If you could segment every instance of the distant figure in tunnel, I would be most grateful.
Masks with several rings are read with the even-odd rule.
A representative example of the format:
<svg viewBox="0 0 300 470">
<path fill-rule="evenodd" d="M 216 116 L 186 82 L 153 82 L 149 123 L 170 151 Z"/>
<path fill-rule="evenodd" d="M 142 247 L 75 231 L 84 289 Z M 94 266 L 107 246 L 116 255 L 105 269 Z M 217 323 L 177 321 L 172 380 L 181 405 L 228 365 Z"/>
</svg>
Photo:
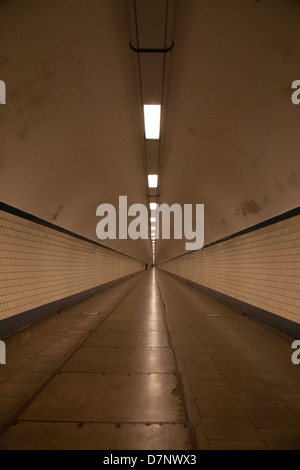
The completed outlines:
<svg viewBox="0 0 300 470">
<path fill-rule="evenodd" d="M 148 267 L 148 263 L 145 263 L 145 269 L 146 271 Z"/>
</svg>

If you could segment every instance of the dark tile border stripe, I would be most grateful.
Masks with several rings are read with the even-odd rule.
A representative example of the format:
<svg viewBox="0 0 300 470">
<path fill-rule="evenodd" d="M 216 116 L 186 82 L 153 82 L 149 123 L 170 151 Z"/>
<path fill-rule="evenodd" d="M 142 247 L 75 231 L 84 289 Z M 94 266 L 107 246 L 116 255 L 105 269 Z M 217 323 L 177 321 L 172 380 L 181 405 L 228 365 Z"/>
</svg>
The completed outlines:
<svg viewBox="0 0 300 470">
<path fill-rule="evenodd" d="M 201 251 L 212 246 L 219 244 L 224 242 L 258 230 L 263 228 L 280 222 L 300 215 L 300 206 L 284 213 L 278 215 L 259 223 L 237 232 L 212 242 L 205 245 L 199 250 L 191 250 L 179 255 L 164 261 L 160 264 L 162 265 L 167 262 L 186 256 L 194 252 Z"/>
<path fill-rule="evenodd" d="M 30 324 L 51 314 L 56 313 L 63 309 L 67 308 L 88 298 L 120 282 L 138 274 L 138 272 L 117 279 L 90 289 L 84 291 L 58 300 L 10 317 L 0 321 L 0 338 L 3 338 Z"/>
<path fill-rule="evenodd" d="M 141 260 L 133 257 L 129 255 L 119 251 L 115 250 L 100 243 L 75 233 L 38 217 L 0 201 L 0 210 L 4 212 L 9 213 L 16 216 L 30 221 L 37 224 L 51 229 L 62 233 L 94 245 L 105 249 L 122 255 L 134 260 L 144 262 Z"/>
</svg>

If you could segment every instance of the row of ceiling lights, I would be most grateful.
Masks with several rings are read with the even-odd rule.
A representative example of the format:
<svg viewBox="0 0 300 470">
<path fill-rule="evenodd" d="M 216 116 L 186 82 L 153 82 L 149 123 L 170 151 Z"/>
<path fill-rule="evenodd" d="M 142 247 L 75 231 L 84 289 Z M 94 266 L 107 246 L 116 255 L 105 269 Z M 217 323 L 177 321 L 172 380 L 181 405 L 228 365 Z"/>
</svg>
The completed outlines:
<svg viewBox="0 0 300 470">
<path fill-rule="evenodd" d="M 166 92 L 165 85 L 168 81 L 170 70 L 171 52 L 174 45 L 174 28 L 175 22 L 176 0 L 127 0 L 130 38 L 130 48 L 136 54 L 137 60 L 136 71 L 144 117 L 144 154 L 147 179 L 145 182 L 147 189 L 146 195 L 149 199 L 150 207 L 150 223 L 153 264 L 155 255 L 155 242 L 158 230 L 158 217 L 156 209 L 160 195 L 161 143 L 161 114 L 163 102 L 165 107 L 165 96 Z"/>
<path fill-rule="evenodd" d="M 159 140 L 160 136 L 161 105 L 155 105 L 144 105 L 144 112 L 145 134 L 145 140 Z M 151 236 L 152 248 L 153 264 L 155 260 L 155 242 L 157 225 L 156 224 L 156 213 L 157 203 L 150 202 L 150 222 Z M 158 174 L 148 174 L 148 188 L 158 188 Z"/>
</svg>

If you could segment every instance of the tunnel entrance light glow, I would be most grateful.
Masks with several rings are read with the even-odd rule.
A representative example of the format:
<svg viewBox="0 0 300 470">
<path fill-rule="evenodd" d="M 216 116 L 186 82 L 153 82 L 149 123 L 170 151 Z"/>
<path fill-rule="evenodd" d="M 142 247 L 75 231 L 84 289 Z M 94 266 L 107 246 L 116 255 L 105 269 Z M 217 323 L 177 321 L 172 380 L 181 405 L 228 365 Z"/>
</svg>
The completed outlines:
<svg viewBox="0 0 300 470">
<path fill-rule="evenodd" d="M 160 137 L 160 124 L 161 106 L 159 105 L 144 105 L 144 112 L 145 134 L 145 138 L 148 139 L 153 139 L 158 140 Z"/>
<path fill-rule="evenodd" d="M 193 224 L 193 204 L 184 204 L 182 209 L 181 204 L 175 203 L 170 206 L 167 204 L 157 204 L 155 214 L 156 222 L 151 227 L 151 239 L 154 240 L 160 238 L 160 232 L 163 239 L 171 239 L 171 218 L 174 224 L 173 239 L 181 239 L 194 240 L 193 242 L 185 243 L 185 250 L 198 250 L 202 248 L 204 243 L 204 204 L 196 204 L 194 213 L 195 219 Z M 98 206 L 95 214 L 103 218 L 97 223 L 96 230 L 97 237 L 102 240 L 107 239 L 117 239 L 117 226 L 119 231 L 118 235 L 119 239 L 126 239 L 128 237 L 134 240 L 139 239 L 149 239 L 149 219 L 148 208 L 143 204 L 137 203 L 127 207 L 127 196 L 119 196 L 119 205 L 118 224 L 117 221 L 117 212 L 115 208 L 112 204 L 105 203 Z M 128 218 L 132 219 L 128 223 Z"/>
<path fill-rule="evenodd" d="M 149 176 L 148 174 L 148 184 L 149 188 L 157 188 L 158 184 L 158 175 L 154 174 L 150 174 Z"/>
</svg>

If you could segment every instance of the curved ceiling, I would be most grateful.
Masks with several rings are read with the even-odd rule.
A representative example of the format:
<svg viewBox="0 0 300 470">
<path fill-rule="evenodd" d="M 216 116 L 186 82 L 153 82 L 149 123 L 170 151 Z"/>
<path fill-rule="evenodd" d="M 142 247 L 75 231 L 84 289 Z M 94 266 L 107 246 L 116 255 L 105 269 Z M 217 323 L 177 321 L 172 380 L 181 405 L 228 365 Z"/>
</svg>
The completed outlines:
<svg viewBox="0 0 300 470">
<path fill-rule="evenodd" d="M 176 2 L 165 1 L 83 0 L 16 0 L 0 2 L 1 28 L 0 79 L 6 82 L 8 103 L 0 108 L 0 200 L 98 242 L 96 208 L 100 203 L 110 203 L 118 207 L 119 195 L 128 195 L 128 204 L 149 202 L 146 176 L 153 163 L 145 146 L 142 111 L 143 92 L 148 89 L 150 98 L 153 84 L 162 84 L 162 130 L 156 162 L 159 174 L 158 203 L 205 204 L 205 243 L 212 242 L 286 211 L 299 205 L 299 189 L 300 108 L 291 103 L 291 83 L 300 77 L 300 31 L 298 25 L 300 3 L 294 0 L 227 0 L 180 0 Z M 104 240 L 103 244 L 145 261 L 151 260 L 151 244 L 149 240 Z M 160 262 L 185 252 L 184 240 L 157 240 L 157 258 Z M 159 47 L 169 45 L 173 39 L 175 44 L 171 51 L 163 55 L 136 54 L 129 46 L 129 41 L 136 47 Z"/>
</svg>

